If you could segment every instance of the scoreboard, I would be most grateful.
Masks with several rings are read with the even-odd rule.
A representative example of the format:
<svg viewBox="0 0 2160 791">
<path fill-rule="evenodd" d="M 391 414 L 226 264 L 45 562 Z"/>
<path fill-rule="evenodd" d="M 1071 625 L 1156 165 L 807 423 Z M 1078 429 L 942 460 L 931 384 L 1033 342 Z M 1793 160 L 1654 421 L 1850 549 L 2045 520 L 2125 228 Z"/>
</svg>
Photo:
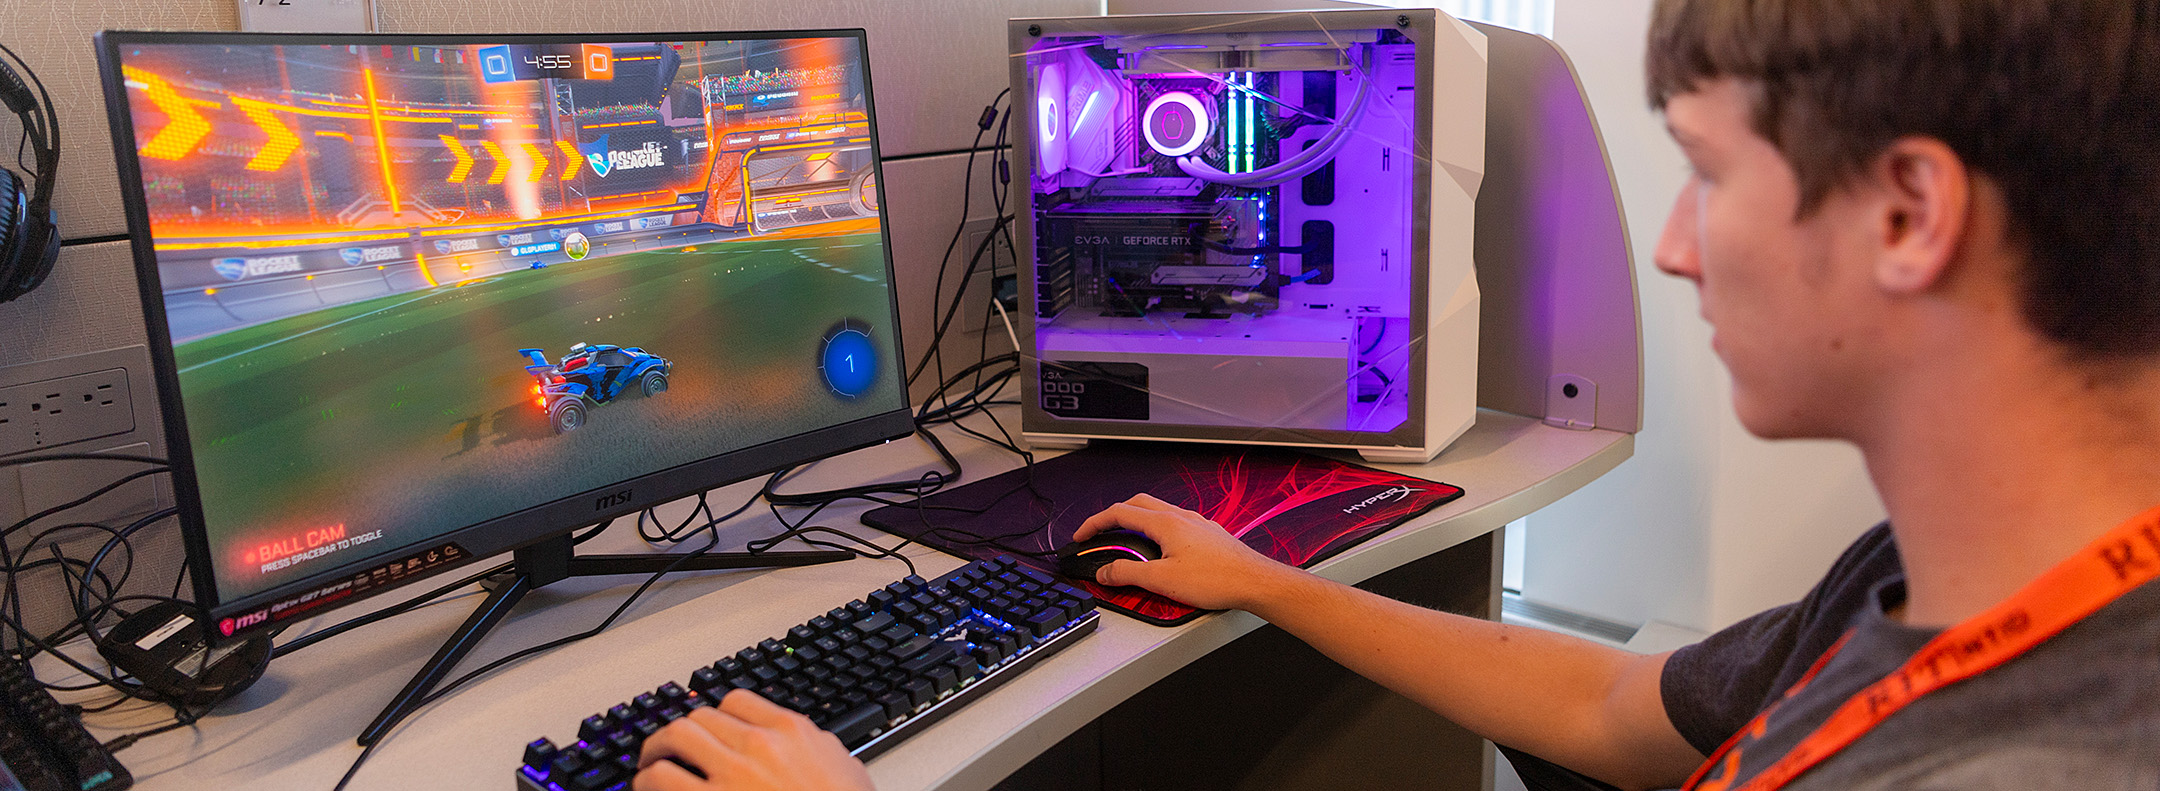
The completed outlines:
<svg viewBox="0 0 2160 791">
<path fill-rule="evenodd" d="M 595 80 L 611 80 L 614 75 L 614 55 L 611 47 L 606 44 L 569 44 L 501 45 L 478 48 L 476 54 L 482 80 L 489 84 L 537 80 L 547 78 Z"/>
</svg>

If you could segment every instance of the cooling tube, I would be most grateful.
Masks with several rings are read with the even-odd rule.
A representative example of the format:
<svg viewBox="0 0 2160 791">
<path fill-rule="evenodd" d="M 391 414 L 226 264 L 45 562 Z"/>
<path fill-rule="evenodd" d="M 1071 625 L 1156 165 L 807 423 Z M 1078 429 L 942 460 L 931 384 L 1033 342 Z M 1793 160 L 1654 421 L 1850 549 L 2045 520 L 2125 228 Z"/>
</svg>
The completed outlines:
<svg viewBox="0 0 2160 791">
<path fill-rule="evenodd" d="M 1186 174 L 1209 182 L 1247 188 L 1267 187 L 1302 177 L 1322 167 L 1333 158 L 1348 141 L 1350 129 L 1355 126 L 1370 95 L 1373 77 L 1368 71 L 1359 82 L 1349 107 L 1335 122 L 1332 128 L 1309 148 L 1266 169 L 1234 174 L 1215 169 L 1193 155 L 1178 159 L 1178 165 Z"/>
</svg>

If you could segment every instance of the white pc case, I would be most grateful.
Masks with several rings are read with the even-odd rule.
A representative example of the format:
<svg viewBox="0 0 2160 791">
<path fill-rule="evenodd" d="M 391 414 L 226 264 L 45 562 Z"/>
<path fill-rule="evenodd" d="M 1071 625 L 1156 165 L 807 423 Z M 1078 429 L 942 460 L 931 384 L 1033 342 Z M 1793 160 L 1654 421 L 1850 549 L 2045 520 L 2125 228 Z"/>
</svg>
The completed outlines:
<svg viewBox="0 0 2160 791">
<path fill-rule="evenodd" d="M 1092 438 L 1156 439 L 1353 449 L 1372 462 L 1427 462 L 1470 427 L 1476 412 L 1479 293 L 1472 262 L 1476 199 L 1485 166 L 1486 35 L 1443 13 L 1425 9 L 1024 19 L 1011 22 L 1014 149 L 1023 304 L 1024 434 L 1035 445 L 1076 446 Z"/>
</svg>

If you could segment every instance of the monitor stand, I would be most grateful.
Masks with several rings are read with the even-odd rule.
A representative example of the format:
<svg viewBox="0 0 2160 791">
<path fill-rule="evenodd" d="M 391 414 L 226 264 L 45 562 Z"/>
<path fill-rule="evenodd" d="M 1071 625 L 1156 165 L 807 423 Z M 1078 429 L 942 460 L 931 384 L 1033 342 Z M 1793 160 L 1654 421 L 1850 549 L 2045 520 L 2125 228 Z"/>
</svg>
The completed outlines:
<svg viewBox="0 0 2160 791">
<path fill-rule="evenodd" d="M 796 551 L 713 553 L 686 559 L 678 554 L 576 555 L 571 536 L 567 533 L 515 551 L 509 581 L 491 593 L 356 740 L 362 746 L 372 745 L 421 704 L 425 697 L 530 590 L 571 577 L 657 573 L 672 566 L 681 571 L 801 566 L 851 559 L 855 555 L 845 551 Z"/>
</svg>

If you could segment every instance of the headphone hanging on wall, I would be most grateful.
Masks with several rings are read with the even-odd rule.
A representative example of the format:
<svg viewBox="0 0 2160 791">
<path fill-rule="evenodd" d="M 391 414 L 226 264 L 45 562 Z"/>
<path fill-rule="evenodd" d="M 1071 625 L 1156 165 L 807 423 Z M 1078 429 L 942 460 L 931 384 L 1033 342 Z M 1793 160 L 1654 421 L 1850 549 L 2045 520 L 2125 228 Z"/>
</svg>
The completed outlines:
<svg viewBox="0 0 2160 791">
<path fill-rule="evenodd" d="M 59 155 L 58 121 L 45 88 L 25 60 L 3 44 L 0 49 L 21 68 L 0 59 L 0 103 L 22 120 L 22 146 L 17 153 L 17 165 L 28 168 L 28 180 L 11 170 L 0 168 L 0 302 L 11 301 L 40 285 L 50 273 L 59 253 L 60 241 L 52 199 Z M 22 163 L 25 152 L 31 157 L 28 164 Z"/>
</svg>

